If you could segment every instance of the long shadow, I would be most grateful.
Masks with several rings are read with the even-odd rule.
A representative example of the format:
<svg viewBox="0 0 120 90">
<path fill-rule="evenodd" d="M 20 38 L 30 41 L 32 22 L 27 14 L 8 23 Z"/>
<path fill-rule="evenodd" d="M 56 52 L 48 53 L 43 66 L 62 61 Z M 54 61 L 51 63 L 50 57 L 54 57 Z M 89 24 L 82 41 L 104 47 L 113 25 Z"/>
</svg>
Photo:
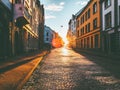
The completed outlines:
<svg viewBox="0 0 120 90">
<path fill-rule="evenodd" d="M 89 54 L 84 52 L 80 52 L 74 51 L 82 55 L 87 58 L 91 61 L 92 61 L 98 65 L 102 67 L 106 70 L 110 72 L 113 76 L 119 79 L 120 79 L 120 60 L 116 58 L 111 58 L 103 56 L 103 57 L 98 55 L 94 55 L 89 53 Z"/>
<path fill-rule="evenodd" d="M 27 63 L 40 56 L 37 56 L 26 60 L 22 60 L 11 65 L 5 66 L 7 67 L 0 68 L 0 74 L 1 74 L 12 69 L 22 65 Z"/>
</svg>

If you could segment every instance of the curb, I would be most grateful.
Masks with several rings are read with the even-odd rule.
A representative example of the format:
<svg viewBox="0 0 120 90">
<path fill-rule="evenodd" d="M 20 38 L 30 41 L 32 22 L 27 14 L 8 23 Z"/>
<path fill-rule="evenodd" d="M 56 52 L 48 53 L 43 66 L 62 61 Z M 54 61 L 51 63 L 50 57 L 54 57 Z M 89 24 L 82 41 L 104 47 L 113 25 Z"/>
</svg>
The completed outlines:
<svg viewBox="0 0 120 90">
<path fill-rule="evenodd" d="M 40 59 L 32 69 L 25 77 L 19 84 L 20 85 L 18 85 L 16 90 L 21 90 L 23 86 L 27 81 L 34 71 L 43 58 L 44 56 L 45 55 L 41 56 Z M 38 59 L 39 57 L 35 58 Z"/>
<path fill-rule="evenodd" d="M 33 58 L 38 59 L 39 58 L 40 59 L 31 70 L 23 79 L 23 80 L 20 81 L 20 83 L 18 83 L 18 85 L 16 89 L 17 90 L 21 90 L 24 85 L 28 80 L 34 71 L 37 67 L 38 65 L 44 57 L 45 56 L 48 54 L 48 50 L 47 52 L 43 52 L 43 55 L 41 56 L 37 56 Z"/>
<path fill-rule="evenodd" d="M 30 77 L 35 69 L 37 68 L 38 64 L 40 64 L 41 61 L 44 57 L 45 56 L 48 54 L 48 51 L 43 51 L 43 52 L 27 56 L 16 59 L 12 59 L 12 61 L 10 60 L 6 62 L 1 63 L 0 70 L 0 76 L 1 74 L 0 83 L 0 90 L 21 90 L 26 82 L 27 82 Z"/>
</svg>

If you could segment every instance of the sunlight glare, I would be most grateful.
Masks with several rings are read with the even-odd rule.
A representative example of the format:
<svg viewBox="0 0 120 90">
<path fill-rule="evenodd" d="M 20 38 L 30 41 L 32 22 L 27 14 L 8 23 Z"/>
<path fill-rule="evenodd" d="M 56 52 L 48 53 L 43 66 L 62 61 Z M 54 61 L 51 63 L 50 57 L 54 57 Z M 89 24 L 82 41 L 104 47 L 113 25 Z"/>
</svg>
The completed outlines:
<svg viewBox="0 0 120 90">
<path fill-rule="evenodd" d="M 68 41 L 66 37 L 64 36 L 62 36 L 62 39 L 64 43 L 64 46 L 67 46 L 69 42 Z"/>
<path fill-rule="evenodd" d="M 67 38 L 64 38 L 63 40 L 66 46 L 68 43 L 68 42 Z"/>
<path fill-rule="evenodd" d="M 68 55 L 68 51 L 65 47 L 64 49 L 63 47 L 62 52 L 64 55 Z"/>
</svg>

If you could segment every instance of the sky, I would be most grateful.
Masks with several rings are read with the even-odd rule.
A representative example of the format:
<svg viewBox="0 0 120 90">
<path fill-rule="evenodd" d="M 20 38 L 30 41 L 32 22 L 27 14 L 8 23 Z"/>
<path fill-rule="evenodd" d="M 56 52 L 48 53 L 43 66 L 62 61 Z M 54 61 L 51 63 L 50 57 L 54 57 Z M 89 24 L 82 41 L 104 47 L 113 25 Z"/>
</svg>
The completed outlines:
<svg viewBox="0 0 120 90">
<path fill-rule="evenodd" d="M 49 26 L 50 28 L 59 33 L 62 38 L 65 38 L 66 36 L 66 34 L 68 30 L 68 23 L 71 18 L 72 18 L 72 14 L 75 14 L 86 5 L 89 0 L 40 0 L 41 4 L 43 4 L 45 9 L 45 25 Z"/>
</svg>

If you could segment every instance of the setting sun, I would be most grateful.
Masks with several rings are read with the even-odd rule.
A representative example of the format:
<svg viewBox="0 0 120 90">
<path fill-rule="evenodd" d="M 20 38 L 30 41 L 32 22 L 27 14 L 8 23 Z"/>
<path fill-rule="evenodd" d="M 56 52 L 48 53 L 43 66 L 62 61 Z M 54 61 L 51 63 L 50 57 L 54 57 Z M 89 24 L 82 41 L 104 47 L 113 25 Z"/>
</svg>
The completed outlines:
<svg viewBox="0 0 120 90">
<path fill-rule="evenodd" d="M 61 38 L 63 39 L 65 47 L 68 43 L 68 41 L 66 37 Z"/>
</svg>

